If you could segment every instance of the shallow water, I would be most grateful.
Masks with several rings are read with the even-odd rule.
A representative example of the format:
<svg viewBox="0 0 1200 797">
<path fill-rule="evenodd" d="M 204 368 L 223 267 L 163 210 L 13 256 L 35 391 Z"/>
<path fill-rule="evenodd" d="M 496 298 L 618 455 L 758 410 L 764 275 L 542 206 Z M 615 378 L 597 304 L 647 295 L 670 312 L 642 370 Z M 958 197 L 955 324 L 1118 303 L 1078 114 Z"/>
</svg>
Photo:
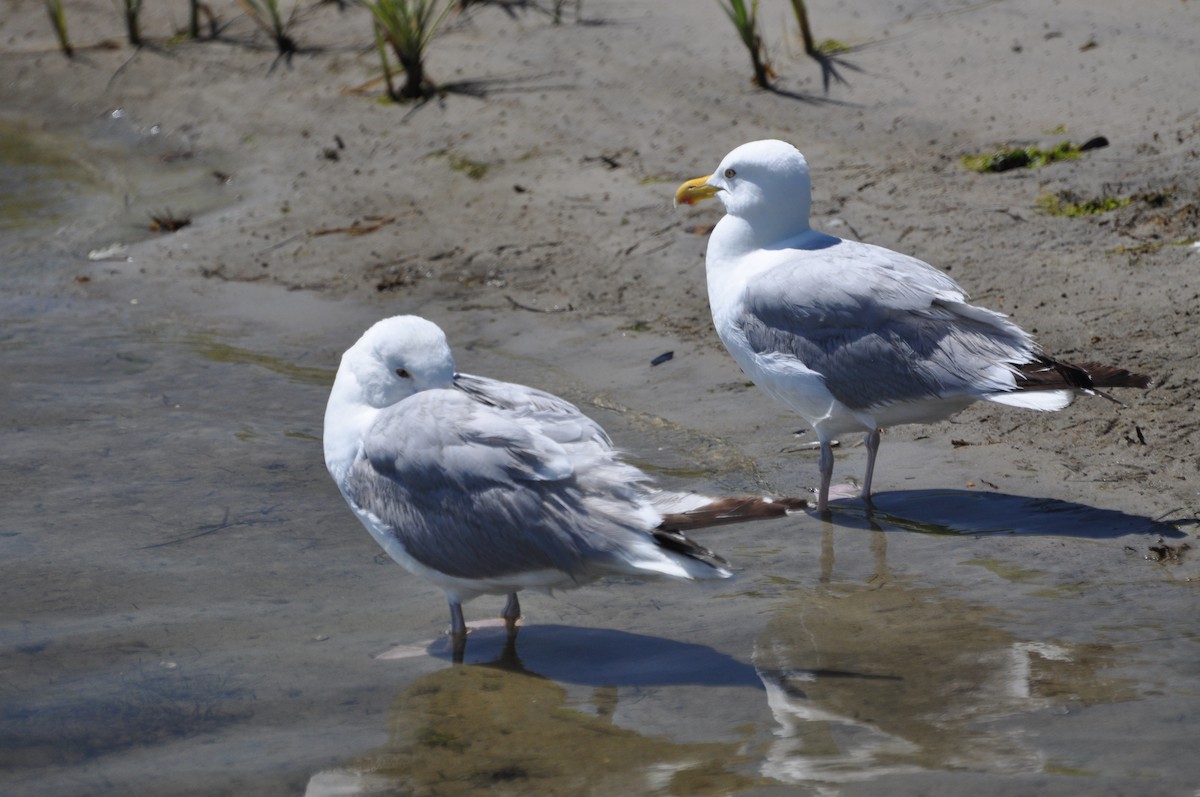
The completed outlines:
<svg viewBox="0 0 1200 797">
<path fill-rule="evenodd" d="M 227 158 L 196 149 L 190 141 L 163 136 L 157 126 L 137 127 L 121 108 L 75 127 L 50 125 L 36 120 L 0 115 L 0 233 L 4 237 L 2 273 L 7 281 L 31 279 L 50 280 L 56 272 L 79 268 L 90 260 L 124 259 L 124 246 L 151 236 L 155 218 L 188 219 L 233 201 L 239 187 L 229 185 Z"/>
<path fill-rule="evenodd" d="M 26 254 L 44 237 L 69 243 L 0 288 L 4 499 L 0 523 L 0 790 L 7 794 L 950 794 L 1195 794 L 1200 764 L 1188 751 L 1200 728 L 1200 629 L 1196 624 L 1196 566 L 1147 560 L 1152 545 L 1179 546 L 1192 529 L 1121 512 L 1037 497 L 929 489 L 881 493 L 873 515 L 851 500 L 838 505 L 828 521 L 806 515 L 696 535 L 736 563 L 735 580 L 707 586 L 616 580 L 554 597 L 523 597 L 527 620 L 513 649 L 495 626 L 474 632 L 461 667 L 449 663 L 444 598 L 385 559 L 343 505 L 320 460 L 321 416 L 338 354 L 382 310 L 256 285 L 175 283 L 107 274 L 79 253 L 137 235 L 112 222 L 111 193 L 100 189 L 95 200 L 23 221 L 15 245 Z M 709 489 L 759 489 L 813 475 L 795 460 L 752 459 L 698 412 L 659 417 L 653 388 L 615 390 L 624 376 L 595 350 L 596 333 L 619 323 L 457 309 L 427 307 L 447 327 L 463 368 L 536 383 L 588 406 L 637 462 L 653 463 L 667 483 Z M 492 618 L 503 602 L 485 597 L 467 606 L 468 619 Z M 553 330 L 554 345 L 520 333 L 533 322 Z M 935 468 L 923 474 L 929 485 L 956 482 Z M 645 340 L 646 351 L 671 350 L 672 341 Z M 111 144 L 136 154 L 145 138 Z M 45 179 L 87 183 L 67 171 Z"/>
</svg>

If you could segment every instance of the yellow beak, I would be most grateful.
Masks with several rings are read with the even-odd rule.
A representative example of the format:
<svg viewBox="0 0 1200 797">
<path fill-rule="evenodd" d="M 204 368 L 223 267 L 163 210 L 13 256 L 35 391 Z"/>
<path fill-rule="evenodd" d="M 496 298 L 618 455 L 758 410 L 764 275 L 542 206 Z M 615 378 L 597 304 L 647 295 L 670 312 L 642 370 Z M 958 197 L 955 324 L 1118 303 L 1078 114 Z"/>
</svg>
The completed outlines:
<svg viewBox="0 0 1200 797">
<path fill-rule="evenodd" d="M 697 178 L 684 182 L 677 190 L 675 194 L 675 202 L 676 206 L 681 204 L 690 205 L 700 201 L 714 197 L 720 189 L 707 184 L 711 175 Z"/>
</svg>

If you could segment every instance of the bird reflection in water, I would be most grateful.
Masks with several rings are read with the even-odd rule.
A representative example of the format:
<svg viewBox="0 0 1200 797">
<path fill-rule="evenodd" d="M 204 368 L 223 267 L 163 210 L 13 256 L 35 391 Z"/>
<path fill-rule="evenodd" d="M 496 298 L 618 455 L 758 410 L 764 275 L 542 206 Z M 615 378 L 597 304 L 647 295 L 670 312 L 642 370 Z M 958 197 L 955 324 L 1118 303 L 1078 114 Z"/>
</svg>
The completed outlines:
<svg viewBox="0 0 1200 797">
<path fill-rule="evenodd" d="M 345 767 L 321 772 L 311 778 L 305 797 L 390 794 L 487 795 L 571 795 L 652 794 L 721 795 L 741 792 L 762 781 L 741 773 L 743 742 L 679 743 L 620 727 L 612 722 L 618 701 L 618 685 L 595 685 L 586 705 L 571 699 L 563 684 L 528 670 L 518 655 L 515 640 L 507 639 L 499 656 L 484 664 L 456 664 L 417 679 L 395 699 L 390 714 L 388 742 Z M 575 669 L 587 671 L 587 661 L 576 661 Z"/>
<path fill-rule="evenodd" d="M 819 586 L 793 589 L 757 641 L 754 662 L 767 692 L 776 738 L 763 756 L 760 773 L 783 783 L 863 781 L 901 772 L 961 769 L 999 773 L 1042 771 L 1046 757 L 1010 719 L 1060 705 L 1109 703 L 1132 699 L 1134 691 L 1126 680 L 1101 674 L 1113 666 L 1120 651 L 1110 646 L 1018 638 L 1004 627 L 1002 610 L 974 605 L 892 575 L 887 562 L 887 532 L 868 532 L 875 568 L 863 583 L 834 578 L 834 540 L 861 539 L 862 532 L 838 531 L 825 522 Z"/>
</svg>

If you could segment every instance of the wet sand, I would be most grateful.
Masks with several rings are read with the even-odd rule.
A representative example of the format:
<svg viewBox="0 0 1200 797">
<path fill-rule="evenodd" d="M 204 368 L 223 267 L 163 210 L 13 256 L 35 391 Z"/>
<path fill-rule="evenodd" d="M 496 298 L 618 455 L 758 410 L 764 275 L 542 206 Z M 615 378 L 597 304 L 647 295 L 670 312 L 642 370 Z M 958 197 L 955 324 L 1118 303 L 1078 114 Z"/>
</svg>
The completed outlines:
<svg viewBox="0 0 1200 797">
<path fill-rule="evenodd" d="M 0 28 L 6 176 L 31 160 L 56 164 L 25 179 L 49 195 L 4 219 L 3 507 L 0 519 L 0 784 L 6 794 L 416 793 L 609 794 L 1191 794 L 1200 774 L 1186 747 L 1198 732 L 1196 594 L 1196 448 L 1195 213 L 1200 114 L 1178 76 L 1197 72 L 1197 11 L 1188 4 L 952 3 L 810 7 L 817 33 L 856 45 L 845 85 L 823 94 L 817 67 L 771 40 L 784 95 L 759 92 L 717 6 L 585 2 L 585 24 L 552 25 L 539 13 L 479 7 L 435 44 L 430 75 L 442 83 L 489 81 L 481 98 L 453 92 L 415 111 L 344 92 L 375 75 L 364 12 L 319 5 L 298 18 L 296 39 L 314 49 L 273 70 L 250 23 L 226 8 L 227 40 L 144 50 L 87 50 L 70 63 L 57 54 L 40 4 L 23 2 Z M 1044 416 L 978 407 L 941 426 L 888 430 L 880 455 L 877 514 L 843 501 L 828 522 L 807 516 L 696 535 L 735 562 L 737 579 L 716 586 L 616 581 L 553 597 L 522 597 L 528 619 L 513 652 L 495 627 L 474 634 L 464 668 L 448 664 L 443 595 L 388 562 L 345 508 L 320 459 L 321 414 L 339 353 L 379 316 L 418 311 L 446 328 L 462 370 L 539 385 L 593 412 L 634 460 L 677 488 L 792 493 L 815 483 L 815 458 L 796 420 L 749 386 L 711 333 L 703 285 L 703 228 L 718 210 L 673 211 L 669 198 L 677 182 L 706 172 L 735 144 L 767 135 L 793 140 L 813 162 L 817 227 L 908 251 L 951 272 L 983 304 L 1011 314 L 1055 354 L 1117 363 L 1155 375 L 1153 389 Z M 979 176 L 962 168 L 958 156 L 1009 144 L 1079 141 L 1105 134 L 1111 146 L 1038 170 Z M 1140 199 L 1104 215 L 1069 219 L 1039 212 L 1038 195 L 1069 190 L 1083 196 L 1170 193 L 1161 207 Z M 79 41 L 120 40 L 118 14 L 99 1 L 72 12 Z M 191 225 L 169 236 L 135 230 L 163 208 L 193 215 Z M 845 440 L 834 477 L 859 475 L 865 454 Z M 493 618 L 501 603 L 484 598 L 467 605 L 468 620 Z M 148 17 L 147 31 L 163 38 L 176 20 Z M 790 11 L 764 5 L 780 29 Z"/>
</svg>

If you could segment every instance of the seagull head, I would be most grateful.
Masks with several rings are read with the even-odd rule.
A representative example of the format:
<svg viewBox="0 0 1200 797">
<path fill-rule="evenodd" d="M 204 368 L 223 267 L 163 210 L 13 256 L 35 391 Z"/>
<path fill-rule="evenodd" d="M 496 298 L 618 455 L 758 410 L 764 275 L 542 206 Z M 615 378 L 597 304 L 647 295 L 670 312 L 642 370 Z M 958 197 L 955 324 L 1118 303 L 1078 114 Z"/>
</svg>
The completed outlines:
<svg viewBox="0 0 1200 797">
<path fill-rule="evenodd" d="M 453 356 L 443 331 L 434 323 L 416 316 L 397 316 L 381 320 L 368 329 L 343 357 L 338 376 L 339 382 L 344 374 L 357 385 L 361 401 L 375 408 L 390 406 L 422 390 L 451 387 L 455 371 Z"/>
<path fill-rule="evenodd" d="M 808 230 L 811 195 L 811 181 L 807 163 L 803 155 L 792 145 L 778 140 L 760 140 L 741 145 L 726 155 L 713 174 L 684 182 L 676 191 L 675 203 L 689 205 L 715 196 L 722 202 L 728 215 L 742 219 L 758 230 L 760 239 L 771 241 L 779 240 Z"/>
<path fill-rule="evenodd" d="M 339 485 L 361 447 L 361 437 L 381 411 L 423 390 L 451 387 L 455 371 L 453 356 L 442 330 L 435 324 L 417 316 L 398 316 L 379 321 L 371 327 L 344 353 L 327 403 L 324 421 L 323 445 L 326 465 Z"/>
</svg>

